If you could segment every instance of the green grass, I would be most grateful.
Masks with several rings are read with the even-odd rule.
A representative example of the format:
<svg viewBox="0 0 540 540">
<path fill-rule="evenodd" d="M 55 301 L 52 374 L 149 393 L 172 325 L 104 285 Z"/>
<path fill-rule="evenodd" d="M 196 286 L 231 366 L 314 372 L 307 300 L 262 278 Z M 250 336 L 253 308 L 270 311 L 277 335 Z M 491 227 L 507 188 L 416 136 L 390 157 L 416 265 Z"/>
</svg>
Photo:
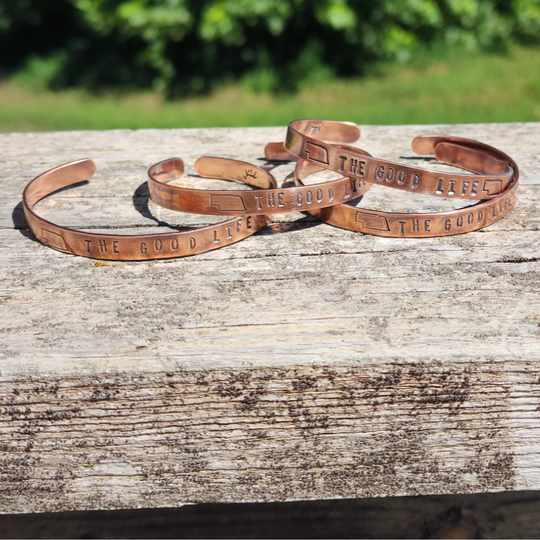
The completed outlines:
<svg viewBox="0 0 540 540">
<path fill-rule="evenodd" d="M 147 94 L 92 96 L 79 91 L 49 92 L 35 92 L 6 81 L 0 84 L 0 132 L 85 129 L 267 126 L 284 125 L 296 118 L 322 118 L 353 121 L 362 124 L 411 124 L 540 121 L 540 48 L 515 47 L 505 55 L 447 53 L 443 58 L 432 55 L 408 66 L 396 64 L 383 66 L 377 72 L 363 78 L 330 82 L 311 86 L 294 95 L 274 96 L 250 92 L 238 85 L 222 89 L 207 97 L 166 102 L 159 95 Z"/>
</svg>

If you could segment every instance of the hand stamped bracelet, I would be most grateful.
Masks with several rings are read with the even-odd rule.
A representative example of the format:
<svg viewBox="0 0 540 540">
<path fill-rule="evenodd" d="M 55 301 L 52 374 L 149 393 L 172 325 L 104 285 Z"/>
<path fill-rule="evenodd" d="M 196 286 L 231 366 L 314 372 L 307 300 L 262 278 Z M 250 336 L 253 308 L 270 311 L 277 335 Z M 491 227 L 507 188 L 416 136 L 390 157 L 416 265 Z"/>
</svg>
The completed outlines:
<svg viewBox="0 0 540 540">
<path fill-rule="evenodd" d="M 483 171 L 474 175 L 429 171 L 367 156 L 353 149 L 344 149 L 328 142 L 339 137 L 336 132 L 340 123 L 317 120 L 300 120 L 289 123 L 284 149 L 302 159 L 313 162 L 323 168 L 342 173 L 347 176 L 385 186 L 434 196 L 470 199 L 486 199 L 498 196 L 513 182 L 514 170 L 509 164 L 490 154 L 484 154 L 481 162 L 471 162 L 477 168 L 463 167 L 476 172 Z M 467 148 L 456 145 L 453 149 L 454 155 L 447 149 L 444 154 L 446 160 L 450 159 L 452 163 L 459 165 L 461 160 L 470 161 Z M 440 161 L 444 161 L 439 153 L 438 145 L 435 145 L 435 157 Z"/>
<path fill-rule="evenodd" d="M 308 134 L 321 136 L 325 142 L 332 143 L 354 143 L 360 138 L 361 132 L 359 126 L 353 123 L 338 121 L 320 121 L 315 120 L 306 122 L 314 122 L 307 128 Z M 287 150 L 283 141 L 277 142 L 270 142 L 265 145 L 265 157 L 270 161 L 295 161 L 299 159 L 298 157 Z M 325 127 L 324 128 L 321 135 L 321 127 Z"/>
<path fill-rule="evenodd" d="M 149 169 L 149 193 L 153 202 L 167 209 L 191 213 L 217 215 L 251 215 L 285 213 L 320 208 L 344 202 L 353 197 L 359 196 L 356 179 L 346 177 L 312 186 L 303 186 L 278 189 L 275 177 L 265 170 L 245 162 L 215 157 L 200 157 L 195 164 L 196 171 L 201 177 L 238 181 L 263 189 L 251 191 L 241 190 L 202 190 L 175 186 L 165 183 L 180 177 L 183 172 L 183 163 L 175 158 L 160 162 Z M 365 186 L 364 193 L 369 188 Z"/>
<path fill-rule="evenodd" d="M 32 209 L 37 202 L 48 195 L 64 187 L 89 179 L 95 174 L 96 164 L 91 159 L 83 159 L 54 168 L 37 177 L 28 184 L 23 193 L 23 207 L 28 225 L 38 240 L 50 247 L 63 252 L 97 259 L 114 260 L 146 260 L 172 258 L 203 253 L 207 251 L 232 244 L 253 234 L 265 226 L 269 220 L 264 216 L 251 216 L 235 217 L 221 223 L 187 231 L 162 233 L 143 235 L 122 235 L 90 233 L 59 226 L 38 216 Z M 175 158 L 177 168 L 183 168 L 182 160 Z"/>
<path fill-rule="evenodd" d="M 497 221 L 506 215 L 514 205 L 516 200 L 519 172 L 517 165 L 508 155 L 492 147 L 476 141 L 454 137 L 422 136 L 415 139 L 413 146 L 419 154 L 436 153 L 440 161 L 451 164 L 455 159 L 461 167 L 482 172 L 482 165 L 487 162 L 489 157 L 504 161 L 514 170 L 513 178 L 508 188 L 499 196 L 462 209 L 447 212 L 427 213 L 396 213 L 365 209 L 343 204 L 308 212 L 327 223 L 338 227 L 373 235 L 391 237 L 425 237 L 446 236 L 464 233 L 480 229 Z M 303 185 L 302 179 L 324 168 L 314 163 L 299 159 L 295 171 L 296 184 Z"/>
</svg>

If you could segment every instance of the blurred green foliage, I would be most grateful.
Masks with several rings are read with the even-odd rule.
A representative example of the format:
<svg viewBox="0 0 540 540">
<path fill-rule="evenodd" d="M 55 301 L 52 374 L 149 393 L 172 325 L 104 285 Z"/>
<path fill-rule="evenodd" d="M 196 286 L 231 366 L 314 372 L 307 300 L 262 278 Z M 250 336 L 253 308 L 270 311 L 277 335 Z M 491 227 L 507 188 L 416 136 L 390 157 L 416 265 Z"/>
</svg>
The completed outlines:
<svg viewBox="0 0 540 540">
<path fill-rule="evenodd" d="M 289 91 L 335 76 L 358 76 L 379 61 L 409 58 L 425 47 L 457 46 L 466 51 L 504 49 L 512 42 L 540 41 L 540 0 L 2 0 L 0 7 L 0 77 L 14 77 L 19 83 L 38 88 L 81 87 L 92 90 L 116 88 L 147 88 L 170 95 L 203 93 L 227 82 L 238 81 L 251 89 L 265 91 Z"/>
</svg>

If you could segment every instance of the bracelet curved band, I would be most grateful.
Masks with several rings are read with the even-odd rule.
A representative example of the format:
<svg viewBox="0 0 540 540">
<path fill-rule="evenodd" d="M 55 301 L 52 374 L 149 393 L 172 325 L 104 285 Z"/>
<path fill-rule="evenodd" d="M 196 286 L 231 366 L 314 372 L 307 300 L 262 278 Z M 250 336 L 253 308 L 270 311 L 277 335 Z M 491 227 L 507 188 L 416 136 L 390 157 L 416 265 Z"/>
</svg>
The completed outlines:
<svg viewBox="0 0 540 540">
<path fill-rule="evenodd" d="M 508 162 L 488 153 L 483 153 L 480 158 L 470 156 L 470 147 L 457 145 L 442 152 L 438 144 L 434 146 L 434 154 L 438 161 L 462 167 L 477 174 L 472 175 L 468 174 L 431 171 L 375 158 L 361 153 L 356 149 L 343 149 L 327 141 L 340 140 L 339 130 L 352 132 L 350 125 L 339 122 L 316 120 L 300 120 L 289 123 L 284 149 L 300 158 L 311 162 L 323 168 L 365 181 L 398 189 L 435 196 L 468 199 L 486 199 L 496 197 L 505 191 L 515 180 L 514 169 Z M 417 138 L 413 143 L 413 150 L 420 149 L 421 142 Z M 460 163 L 467 163 L 465 168 Z"/>
<path fill-rule="evenodd" d="M 344 202 L 360 195 L 358 191 L 358 180 L 346 177 L 312 186 L 299 186 L 278 189 L 276 180 L 269 172 L 246 162 L 223 158 L 205 156 L 198 159 L 194 167 L 200 176 L 207 178 L 217 178 L 225 180 L 239 181 L 261 189 L 255 190 L 208 190 L 179 187 L 167 183 L 180 177 L 183 172 L 183 164 L 174 158 L 153 165 L 148 172 L 150 197 L 154 203 L 171 210 L 198 214 L 215 215 L 268 215 L 317 209 Z"/>
<path fill-rule="evenodd" d="M 253 216 L 233 217 L 221 223 L 185 231 L 139 235 L 123 235 L 92 233 L 59 226 L 41 217 L 34 212 L 33 207 L 39 200 L 56 191 L 73 184 L 90 179 L 96 171 L 96 164 L 91 159 L 83 159 L 51 169 L 32 180 L 26 187 L 23 193 L 23 208 L 29 227 L 38 240 L 49 247 L 67 253 L 96 259 L 129 261 L 173 258 L 198 254 L 235 243 L 257 232 L 267 224 L 268 220 L 265 216 Z M 178 158 L 174 158 L 179 162 L 184 163 Z"/>
<path fill-rule="evenodd" d="M 428 154 L 435 153 L 441 161 L 481 172 L 482 164 L 486 162 L 486 156 L 506 162 L 514 170 L 512 181 L 505 191 L 498 196 L 461 209 L 445 212 L 421 213 L 397 213 L 366 209 L 344 204 L 309 212 L 312 215 L 329 224 L 346 229 L 373 235 L 389 237 L 428 237 L 447 236 L 469 232 L 483 228 L 503 218 L 514 206 L 517 194 L 519 170 L 515 161 L 506 154 L 490 146 L 473 140 L 456 137 L 421 136 L 416 138 L 413 147 L 419 154 Z M 299 159 L 295 169 L 295 180 L 297 184 L 303 185 L 302 179 L 324 168 L 314 163 Z M 463 155 L 475 163 L 463 162 Z"/>
</svg>

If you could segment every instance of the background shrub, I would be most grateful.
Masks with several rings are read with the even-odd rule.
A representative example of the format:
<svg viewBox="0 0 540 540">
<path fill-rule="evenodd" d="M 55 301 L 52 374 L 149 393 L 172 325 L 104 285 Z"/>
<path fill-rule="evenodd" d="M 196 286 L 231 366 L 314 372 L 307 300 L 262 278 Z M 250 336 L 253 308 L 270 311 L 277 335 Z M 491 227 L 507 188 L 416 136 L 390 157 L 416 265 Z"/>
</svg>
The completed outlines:
<svg viewBox="0 0 540 540">
<path fill-rule="evenodd" d="M 186 95 L 206 92 L 224 83 L 238 81 L 250 88 L 263 91 L 291 91 L 319 80 L 359 75 L 378 62 L 393 59 L 407 60 L 423 47 L 459 46 L 465 50 L 503 49 L 511 42 L 538 42 L 540 38 L 540 0 L 68 0 L 2 0 L 0 7 L 0 77 L 15 77 L 18 82 L 37 88 L 82 87 L 91 90 L 118 88 L 152 89 L 170 95 Z"/>
</svg>

